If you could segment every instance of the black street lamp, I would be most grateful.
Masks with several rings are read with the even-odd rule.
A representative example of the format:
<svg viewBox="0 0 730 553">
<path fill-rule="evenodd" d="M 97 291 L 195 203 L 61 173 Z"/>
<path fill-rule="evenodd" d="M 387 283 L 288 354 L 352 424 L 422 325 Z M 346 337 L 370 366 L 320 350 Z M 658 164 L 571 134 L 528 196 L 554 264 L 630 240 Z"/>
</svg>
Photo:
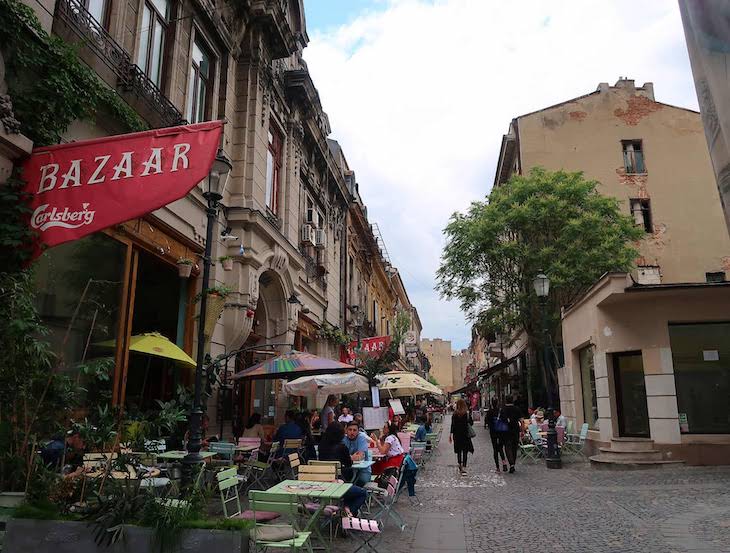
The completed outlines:
<svg viewBox="0 0 730 553">
<path fill-rule="evenodd" d="M 198 325 L 196 366 L 193 404 L 190 416 L 189 429 L 189 439 L 187 445 L 187 454 L 183 460 L 183 487 L 189 486 L 192 482 L 194 468 L 201 465 L 203 460 L 200 454 L 202 443 L 202 416 L 203 412 L 201 403 L 202 387 L 202 378 L 204 370 L 205 328 L 204 322 L 207 305 L 207 295 L 206 291 L 209 285 L 211 266 L 211 255 L 213 236 L 213 230 L 215 225 L 219 201 L 223 198 L 223 194 L 232 165 L 221 149 L 219 149 L 208 177 L 206 188 L 202 195 L 207 202 L 207 220 L 205 250 L 202 258 L 203 262 L 202 289 Z"/>
<path fill-rule="evenodd" d="M 549 331 L 547 321 L 547 307 L 546 305 L 550 287 L 550 280 L 544 273 L 540 272 L 533 280 L 533 286 L 536 294 L 539 298 L 542 322 L 543 344 L 543 362 L 545 383 L 548 389 L 549 400 L 550 404 L 547 411 L 548 422 L 546 464 L 547 468 L 561 468 L 562 465 L 555 426 L 556 421 L 554 413 L 555 404 L 558 397 L 555 387 L 555 383 L 550 370 Z"/>
</svg>

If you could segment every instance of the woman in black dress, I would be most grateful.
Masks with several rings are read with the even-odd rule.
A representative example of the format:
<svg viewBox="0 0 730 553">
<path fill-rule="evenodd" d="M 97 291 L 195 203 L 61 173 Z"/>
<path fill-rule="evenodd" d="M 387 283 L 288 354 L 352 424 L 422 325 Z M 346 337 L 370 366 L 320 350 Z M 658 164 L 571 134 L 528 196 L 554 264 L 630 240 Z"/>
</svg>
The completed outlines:
<svg viewBox="0 0 730 553">
<path fill-rule="evenodd" d="M 495 396 L 491 401 L 491 408 L 486 412 L 485 419 L 485 425 L 488 426 L 493 449 L 493 453 L 495 466 L 495 472 L 500 472 L 499 460 L 501 459 L 503 472 L 507 472 L 507 465 L 502 437 L 506 424 L 503 420 L 502 412 L 499 406 L 497 398 Z"/>
<path fill-rule="evenodd" d="M 465 401 L 461 399 L 456 402 L 456 408 L 452 418 L 449 438 L 449 442 L 453 443 L 461 475 L 466 475 L 467 457 L 469 452 L 474 453 L 474 448 L 470 434 L 470 430 L 473 425 L 473 421 Z"/>
</svg>

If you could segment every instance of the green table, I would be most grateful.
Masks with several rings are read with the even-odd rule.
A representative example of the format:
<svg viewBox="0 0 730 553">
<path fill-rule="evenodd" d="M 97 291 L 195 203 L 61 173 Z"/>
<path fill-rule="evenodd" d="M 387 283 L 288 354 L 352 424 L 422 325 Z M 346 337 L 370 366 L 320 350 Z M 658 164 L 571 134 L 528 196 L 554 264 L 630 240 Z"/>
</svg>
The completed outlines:
<svg viewBox="0 0 730 553">
<path fill-rule="evenodd" d="M 325 482 L 321 482 L 297 480 L 284 480 L 266 491 L 272 493 L 295 495 L 300 498 L 310 498 L 314 500 L 319 500 L 319 508 L 314 512 L 303 530 L 315 533 L 322 543 L 326 552 L 330 550 L 330 545 L 324 538 L 317 523 L 328 502 L 337 502 L 341 501 L 346 492 L 353 486 L 349 483 Z"/>
<path fill-rule="evenodd" d="M 155 455 L 159 459 L 163 459 L 167 460 L 180 461 L 187 455 L 187 451 L 168 451 L 163 453 Z M 198 452 L 203 460 L 209 458 L 214 457 L 217 453 L 206 451 Z"/>
</svg>

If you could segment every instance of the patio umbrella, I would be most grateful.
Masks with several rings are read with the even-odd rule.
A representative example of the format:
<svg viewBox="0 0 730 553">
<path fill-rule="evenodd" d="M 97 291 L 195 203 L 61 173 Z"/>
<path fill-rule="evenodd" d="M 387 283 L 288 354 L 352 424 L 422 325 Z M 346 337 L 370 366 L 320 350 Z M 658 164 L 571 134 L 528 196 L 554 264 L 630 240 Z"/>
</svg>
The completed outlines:
<svg viewBox="0 0 730 553">
<path fill-rule="evenodd" d="M 349 372 L 353 370 L 353 366 L 330 359 L 323 358 L 309 353 L 292 350 L 291 352 L 262 362 L 254 366 L 239 372 L 233 376 L 234 380 L 246 378 L 254 378 L 258 379 L 277 378 L 286 379 L 299 376 L 318 374 Z"/>
<path fill-rule="evenodd" d="M 358 392 L 367 392 L 369 389 L 367 378 L 352 372 L 347 373 L 310 375 L 301 377 L 289 382 L 285 383 L 283 387 L 287 394 L 297 396 L 307 396 L 317 394 L 343 394 Z"/>
<path fill-rule="evenodd" d="M 157 332 L 151 332 L 130 336 L 129 348 L 130 352 L 138 353 L 148 356 L 148 360 L 146 366 L 140 394 L 143 398 L 149 373 L 152 356 L 173 361 L 176 365 L 195 369 L 197 366 L 196 362 L 183 350 L 164 336 Z M 112 348 L 116 347 L 116 340 L 110 340 L 94 344 L 97 346 L 102 347 Z"/>
<path fill-rule="evenodd" d="M 131 336 L 129 344 L 129 348 L 130 352 L 134 352 L 154 357 L 158 357 L 172 360 L 177 364 L 193 368 L 197 367 L 195 361 L 183 350 L 164 336 L 156 332 L 151 332 Z M 113 348 L 116 347 L 116 339 L 93 344 L 97 346 Z"/>
<path fill-rule="evenodd" d="M 380 376 L 380 384 L 377 386 L 382 390 L 388 392 L 392 397 L 411 396 L 426 394 L 443 395 L 443 391 L 436 386 L 430 383 L 418 375 L 414 373 L 402 371 L 391 371 Z"/>
</svg>

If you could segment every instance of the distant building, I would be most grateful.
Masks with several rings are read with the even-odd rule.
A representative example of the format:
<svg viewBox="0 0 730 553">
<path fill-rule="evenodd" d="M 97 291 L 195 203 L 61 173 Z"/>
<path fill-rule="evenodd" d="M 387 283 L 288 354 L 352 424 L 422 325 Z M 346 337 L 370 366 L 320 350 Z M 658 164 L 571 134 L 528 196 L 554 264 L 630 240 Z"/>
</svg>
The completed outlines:
<svg viewBox="0 0 730 553">
<path fill-rule="evenodd" d="M 421 349 L 430 364 L 430 374 L 436 381 L 438 386 L 446 392 L 450 392 L 459 387 L 454 381 L 453 374 L 452 353 L 451 342 L 448 340 L 443 340 L 439 338 L 421 340 Z"/>
<path fill-rule="evenodd" d="M 550 170 L 583 171 L 586 177 L 600 182 L 599 193 L 619 199 L 623 210 L 646 232 L 631 274 L 606 274 L 574 304 L 563 308 L 562 339 L 563 367 L 558 370 L 562 411 L 577 426 L 589 424 L 589 447 L 597 453 L 599 446 L 611 452 L 596 458 L 597 463 L 622 458 L 617 446 L 634 439 L 645 460 L 666 461 L 678 458 L 697 464 L 730 463 L 730 419 L 727 415 L 727 400 L 730 395 L 730 283 L 726 282 L 730 264 L 730 243 L 699 113 L 656 101 L 652 83 L 637 88 L 633 80 L 621 78 L 613 87 L 601 82 L 596 91 L 514 119 L 503 139 L 494 185 L 505 183 L 513 173 L 525 174 L 538 165 Z M 517 353 L 513 350 L 506 356 L 508 363 Z"/>
</svg>

